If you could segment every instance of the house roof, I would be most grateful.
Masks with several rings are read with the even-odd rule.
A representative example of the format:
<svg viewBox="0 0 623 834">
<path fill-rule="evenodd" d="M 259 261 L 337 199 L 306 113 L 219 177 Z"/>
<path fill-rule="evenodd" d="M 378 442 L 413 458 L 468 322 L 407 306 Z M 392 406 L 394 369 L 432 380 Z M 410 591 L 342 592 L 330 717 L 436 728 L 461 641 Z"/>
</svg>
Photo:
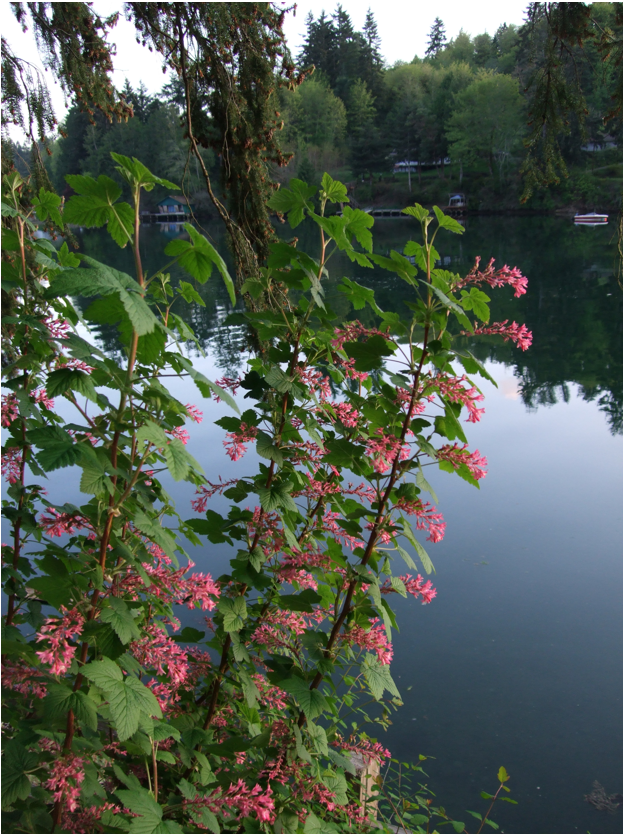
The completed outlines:
<svg viewBox="0 0 623 834">
<path fill-rule="evenodd" d="M 165 204 L 171 201 L 176 202 L 174 203 L 181 204 L 190 205 L 189 199 L 182 195 L 169 195 L 157 204 L 159 205 Z"/>
</svg>

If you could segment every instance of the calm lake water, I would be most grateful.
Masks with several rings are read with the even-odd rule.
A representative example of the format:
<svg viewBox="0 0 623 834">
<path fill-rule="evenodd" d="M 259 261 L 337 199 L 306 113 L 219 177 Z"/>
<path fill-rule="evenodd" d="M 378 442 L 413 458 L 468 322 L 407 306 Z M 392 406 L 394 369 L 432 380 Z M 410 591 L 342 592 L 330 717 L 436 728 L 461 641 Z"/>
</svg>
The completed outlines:
<svg viewBox="0 0 623 834">
<path fill-rule="evenodd" d="M 504 805 L 492 816 L 507 834 L 612 834 L 623 831 L 623 807 L 614 815 L 596 811 L 582 799 L 597 779 L 609 793 L 623 792 L 623 603 L 623 295 L 613 276 L 612 228 L 575 228 L 568 219 L 541 218 L 468 218 L 465 236 L 440 238 L 437 245 L 446 268 L 466 272 L 477 255 L 520 267 L 530 280 L 528 294 L 517 301 L 509 292 L 493 292 L 493 318 L 524 321 L 534 333 L 533 347 L 525 353 L 505 343 L 475 342 L 471 348 L 486 362 L 499 387 L 484 383 L 486 413 L 481 423 L 468 427 L 469 445 L 487 456 L 490 470 L 479 491 L 441 472 L 433 480 L 448 527 L 444 542 L 428 548 L 436 567 L 437 598 L 427 608 L 400 600 L 393 672 L 406 703 L 387 734 L 379 738 L 400 759 L 415 760 L 419 752 L 435 758 L 427 762 L 428 784 L 457 819 L 470 820 L 463 810 L 485 810 L 479 791 L 495 792 L 498 766 L 505 765 L 516 806 Z M 230 305 L 217 276 L 200 289 L 208 306 L 184 311 L 199 335 L 208 357 L 196 356 L 196 364 L 212 379 L 242 369 L 245 353 L 244 334 L 221 327 Z M 227 407 L 200 402 L 192 383 L 173 381 L 175 395 L 204 409 L 206 418 L 201 426 L 191 426 L 191 449 L 206 469 L 231 477 L 254 469 L 253 454 L 232 465 L 220 446 L 224 432 L 211 424 Z M 347 301 L 333 289 L 344 274 L 374 288 L 381 308 L 402 311 L 408 285 L 380 270 L 364 270 L 339 257 L 330 263 L 330 300 L 339 316 L 349 315 Z M 131 258 L 97 231 L 82 234 L 83 252 L 131 272 Z M 387 220 L 375 223 L 375 251 L 401 250 L 416 228 L 405 220 Z M 163 263 L 162 248 L 180 231 L 145 228 L 142 248 L 150 272 Z M 227 547 L 211 545 L 192 554 L 199 568 L 217 576 L 226 569 Z M 191 487 L 175 485 L 178 508 L 190 518 Z M 295 229 L 301 247 L 316 248 L 311 228 Z M 80 493 L 72 494 L 63 475 L 63 499 L 80 503 Z M 101 340 L 110 351 L 117 350 L 111 334 L 102 331 Z M 227 248 L 219 231 L 214 241 L 222 253 Z M 200 615 L 190 614 L 186 624 L 200 625 Z"/>
</svg>

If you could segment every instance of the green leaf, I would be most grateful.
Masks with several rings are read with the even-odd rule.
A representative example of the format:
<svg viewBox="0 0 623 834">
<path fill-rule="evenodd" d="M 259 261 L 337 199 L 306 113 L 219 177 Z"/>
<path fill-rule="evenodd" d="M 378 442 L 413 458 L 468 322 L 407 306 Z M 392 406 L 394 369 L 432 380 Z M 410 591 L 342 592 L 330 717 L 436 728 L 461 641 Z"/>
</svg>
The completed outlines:
<svg viewBox="0 0 623 834">
<path fill-rule="evenodd" d="M 304 218 L 306 209 L 312 212 L 313 206 L 309 199 L 315 194 L 317 189 L 313 186 L 309 186 L 300 180 L 294 178 L 289 182 L 290 188 L 281 188 L 273 194 L 267 202 L 268 207 L 281 214 L 287 214 L 289 223 L 291 228 L 295 228 Z"/>
<path fill-rule="evenodd" d="M 134 157 L 130 158 L 117 153 L 111 152 L 111 156 L 118 164 L 117 169 L 130 184 L 143 188 L 147 191 L 151 191 L 155 185 L 160 185 L 168 189 L 179 190 L 180 187 L 168 180 L 153 175 L 144 164 Z"/>
<path fill-rule="evenodd" d="M 412 529 L 407 521 L 403 517 L 403 531 L 405 536 L 415 549 L 427 575 L 435 571 L 433 564 L 425 549 L 417 539 L 414 534 Z M 411 560 L 411 565 L 412 569 L 416 569 L 416 567 Z"/>
<path fill-rule="evenodd" d="M 59 227 L 63 228 L 63 221 L 58 208 L 62 201 L 60 196 L 53 192 L 46 191 L 42 186 L 39 191 L 39 195 L 32 200 L 32 203 L 35 208 L 38 219 L 44 221 L 49 218 Z"/>
<path fill-rule="evenodd" d="M 12 806 L 17 799 L 26 800 L 30 794 L 31 784 L 26 772 L 37 769 L 38 764 L 38 756 L 34 753 L 29 752 L 24 749 L 23 745 L 16 741 L 10 741 L 3 752 L 1 793 L 3 809 Z"/>
<path fill-rule="evenodd" d="M 123 680 L 123 673 L 118 665 L 107 657 L 100 661 L 94 661 L 82 667 L 82 674 L 86 677 L 103 691 L 107 691 L 108 688 Z"/>
<path fill-rule="evenodd" d="M 179 481 L 185 478 L 192 467 L 201 472 L 203 471 L 195 459 L 187 452 L 183 443 L 179 438 L 172 438 L 167 443 L 164 448 L 165 459 L 169 470 L 174 480 Z"/>
<path fill-rule="evenodd" d="M 238 596 L 233 599 L 221 598 L 218 604 L 218 608 L 223 616 L 223 627 L 226 632 L 238 632 L 242 628 L 247 617 L 247 611 L 245 599 L 241 596 Z"/>
<path fill-rule="evenodd" d="M 181 266 L 202 284 L 206 282 L 210 276 L 213 265 L 217 266 L 227 289 L 233 306 L 236 301 L 234 284 L 223 260 L 211 243 L 190 224 L 185 222 L 184 227 L 192 240 L 188 241 L 177 239 L 170 242 L 165 249 L 165 254 L 176 257 Z"/>
<path fill-rule="evenodd" d="M 323 776 L 322 780 L 325 785 L 331 792 L 335 794 L 335 802 L 340 805 L 345 805 L 348 803 L 346 779 L 342 773 L 338 772 L 337 773 L 327 774 Z"/>
<path fill-rule="evenodd" d="M 131 293 L 124 290 L 119 290 L 120 299 L 134 329 L 138 336 L 143 336 L 154 331 L 154 330 L 160 323 L 142 296 L 138 293 Z"/>
<path fill-rule="evenodd" d="M 134 734 L 138 728 L 141 714 L 145 714 L 151 716 L 162 717 L 161 709 L 154 694 L 136 678 L 128 676 L 120 683 L 116 683 L 104 691 L 108 701 L 112 717 L 115 723 L 119 740 L 124 741 Z"/>
<path fill-rule="evenodd" d="M 137 433 L 137 441 L 140 443 L 147 442 L 151 443 L 157 448 L 162 449 L 166 446 L 168 439 L 163 428 L 152 421 L 147 420 L 144 425 L 140 427 Z"/>
<path fill-rule="evenodd" d="M 308 588 L 297 594 L 283 594 L 276 597 L 274 601 L 281 609 L 309 613 L 313 612 L 314 608 L 321 600 L 320 594 L 313 590 Z"/>
<path fill-rule="evenodd" d="M 461 292 L 461 298 L 459 302 L 465 310 L 473 310 L 474 314 L 483 322 L 488 323 L 490 317 L 490 313 L 488 304 L 490 297 L 476 287 L 472 287 L 469 293 L 463 289 Z"/>
<path fill-rule="evenodd" d="M 110 624 L 122 643 L 126 644 L 134 640 L 139 640 L 141 637 L 141 633 L 135 622 L 135 614 L 140 613 L 134 609 L 130 609 L 124 601 L 117 597 L 109 597 L 109 607 L 102 610 L 100 617 L 101 621 Z"/>
<path fill-rule="evenodd" d="M 179 288 L 180 295 L 189 303 L 196 303 L 205 308 L 206 304 L 203 299 L 190 283 L 184 281 L 180 281 Z"/>
<path fill-rule="evenodd" d="M 348 356 L 355 359 L 355 368 L 359 371 L 369 371 L 383 367 L 383 358 L 394 354 L 396 348 L 382 336 L 378 335 L 374 335 L 363 342 L 345 342 L 344 349 Z"/>
<path fill-rule="evenodd" d="M 349 202 L 349 198 L 347 196 L 347 187 L 342 183 L 333 179 L 326 171 L 323 175 L 321 183 L 321 198 L 324 198 L 333 203 L 338 202 Z"/>
<path fill-rule="evenodd" d="M 75 464 L 82 455 L 79 447 L 70 435 L 58 426 L 47 426 L 30 430 L 27 434 L 27 439 L 41 450 L 36 453 L 36 458 L 41 467 L 46 471 L 52 471 L 58 468 L 63 468 Z"/>
<path fill-rule="evenodd" d="M 502 783 L 504 783 L 510 779 L 510 778 L 504 766 L 500 766 L 497 776 L 498 780 Z"/>
<path fill-rule="evenodd" d="M 273 438 L 269 435 L 262 431 L 258 431 L 256 439 L 256 451 L 260 456 L 274 461 L 280 467 L 283 463 L 283 454 L 279 448 L 273 444 Z"/>
<path fill-rule="evenodd" d="M 413 217 L 420 222 L 429 219 L 430 215 L 429 211 L 419 204 L 415 204 L 414 206 L 403 209 L 402 213 L 409 215 Z"/>
<path fill-rule="evenodd" d="M 316 689 L 310 690 L 309 684 L 297 677 L 293 677 L 279 682 L 278 686 L 293 695 L 296 699 L 300 707 L 308 719 L 314 719 L 323 713 L 328 707 L 328 703 L 324 695 Z"/>
<path fill-rule="evenodd" d="M 400 694 L 391 676 L 389 666 L 380 664 L 376 656 L 369 653 L 366 653 L 362 667 L 365 679 L 372 694 L 376 700 L 381 700 L 385 690 L 389 691 L 394 697 L 399 698 Z"/>
<path fill-rule="evenodd" d="M 166 830 L 161 825 L 163 809 L 146 789 L 141 788 L 130 791 L 118 790 L 116 794 L 127 809 L 138 816 L 131 819 L 129 830 L 130 834 L 158 834 Z"/>
<path fill-rule="evenodd" d="M 314 724 L 312 721 L 308 720 L 307 725 L 307 729 L 309 734 L 312 739 L 314 747 L 320 755 L 328 756 L 328 743 L 325 729 L 319 725 Z"/>
<path fill-rule="evenodd" d="M 416 484 L 420 490 L 428 492 L 431 496 L 436 505 L 439 502 L 435 492 L 428 482 L 425 477 L 421 465 L 416 473 Z"/>
<path fill-rule="evenodd" d="M 59 368 L 49 374 L 45 385 L 47 395 L 51 398 L 62 395 L 68 391 L 75 391 L 80 394 L 84 395 L 93 402 L 97 402 L 97 394 L 93 383 L 88 374 L 82 371 L 69 368 Z"/>
<path fill-rule="evenodd" d="M 70 198 L 64 209 L 64 222 L 91 227 L 98 227 L 108 223 L 108 231 L 122 249 L 127 243 L 132 241 L 134 221 L 134 212 L 127 203 L 116 203 L 122 191 L 113 180 L 104 175 L 100 175 L 97 180 L 84 175 L 67 175 L 66 180 L 78 195 Z"/>
<path fill-rule="evenodd" d="M 455 234 L 463 234 L 466 228 L 463 226 L 454 218 L 444 214 L 443 211 L 436 206 L 432 206 L 440 228 L 441 227 Z"/>
<path fill-rule="evenodd" d="M 354 310 L 359 310 L 364 308 L 367 303 L 377 314 L 381 315 L 382 311 L 378 307 L 375 300 L 374 291 L 359 284 L 353 281 L 348 278 L 344 278 L 342 284 L 338 286 L 338 290 L 346 296 L 352 302 Z"/>
<path fill-rule="evenodd" d="M 451 824 L 454 830 L 457 834 L 461 834 L 465 829 L 465 823 L 457 821 L 451 821 Z"/>
<path fill-rule="evenodd" d="M 345 206 L 343 210 L 343 217 L 347 222 L 346 231 L 355 237 L 359 244 L 369 252 L 372 252 L 372 235 L 370 229 L 374 223 L 374 218 L 366 212 L 357 209 L 353 210 L 349 206 Z"/>
<path fill-rule="evenodd" d="M 50 683 L 47 687 L 47 692 L 44 702 L 44 711 L 52 720 L 65 719 L 69 710 L 73 711 L 78 721 L 83 722 L 92 730 L 97 730 L 97 713 L 95 703 L 82 691 L 73 692 L 69 687 L 56 683 Z"/>
</svg>

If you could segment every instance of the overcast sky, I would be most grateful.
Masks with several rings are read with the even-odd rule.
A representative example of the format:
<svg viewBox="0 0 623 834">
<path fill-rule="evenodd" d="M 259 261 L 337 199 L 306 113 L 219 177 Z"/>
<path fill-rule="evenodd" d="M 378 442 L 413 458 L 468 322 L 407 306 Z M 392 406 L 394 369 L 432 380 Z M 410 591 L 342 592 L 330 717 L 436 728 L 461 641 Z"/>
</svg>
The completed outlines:
<svg viewBox="0 0 623 834">
<path fill-rule="evenodd" d="M 401 61 L 411 61 L 415 55 L 422 57 L 426 49 L 427 37 L 436 16 L 444 21 L 448 38 L 455 37 L 461 29 L 473 35 L 487 31 L 492 35 L 503 22 L 522 24 L 527 2 L 515 0 L 469 0 L 438 0 L 434 3 L 399 0 L 365 0 L 344 0 L 343 7 L 350 15 L 355 29 L 360 30 L 363 25 L 367 9 L 371 7 L 376 19 L 382 44 L 382 53 L 388 65 Z M 166 79 L 162 72 L 162 63 L 159 57 L 136 44 L 133 27 L 121 16 L 120 22 L 113 31 L 112 38 L 117 47 L 114 82 L 117 87 L 122 87 L 126 76 L 134 88 L 143 80 L 150 93 L 158 92 Z M 284 27 L 288 43 L 294 54 L 299 52 L 305 33 L 305 21 L 310 10 L 316 19 L 324 9 L 329 15 L 338 4 L 311 0 L 304 0 L 297 4 L 296 16 L 291 12 L 287 15 Z M 17 55 L 36 63 L 36 49 L 30 34 L 23 35 L 12 14 L 8 0 L 0 0 L 2 15 L 2 34 L 11 44 Z M 107 15 L 122 7 L 121 3 L 104 0 L 95 0 L 94 9 L 101 14 Z M 63 98 L 58 87 L 52 87 L 53 103 L 61 120 L 64 116 Z M 279 2 L 286 9 L 292 4 Z"/>
</svg>

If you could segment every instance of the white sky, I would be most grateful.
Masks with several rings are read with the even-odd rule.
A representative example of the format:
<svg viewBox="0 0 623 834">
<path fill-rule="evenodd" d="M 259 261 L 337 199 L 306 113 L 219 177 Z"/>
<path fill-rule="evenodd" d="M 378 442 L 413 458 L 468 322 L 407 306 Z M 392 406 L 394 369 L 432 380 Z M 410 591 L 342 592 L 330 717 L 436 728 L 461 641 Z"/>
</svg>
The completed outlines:
<svg viewBox="0 0 623 834">
<path fill-rule="evenodd" d="M 502 23 L 522 23 L 528 0 L 438 0 L 434 4 L 408 0 L 343 0 L 342 6 L 350 15 L 355 29 L 360 30 L 363 25 L 367 9 L 371 8 L 376 18 L 382 45 L 382 53 L 389 66 L 397 61 L 411 61 L 415 55 L 423 56 L 431 26 L 436 16 L 443 20 L 448 38 L 455 37 L 462 28 L 472 36 L 487 31 L 492 35 Z M 133 27 L 122 16 L 111 37 L 118 47 L 115 62 L 114 82 L 117 87 L 122 87 L 126 76 L 134 88 L 143 80 L 150 93 L 158 92 L 167 78 L 162 74 L 162 63 L 159 57 L 136 44 Z M 294 55 L 298 54 L 305 32 L 305 21 L 310 10 L 316 19 L 323 9 L 330 15 L 338 3 L 321 0 L 303 0 L 297 4 L 296 15 L 288 13 L 284 27 L 287 40 Z M 3 36 L 9 41 L 17 55 L 39 65 L 33 39 L 29 33 L 23 35 L 10 9 L 8 0 L 0 0 L 0 26 Z M 95 0 L 94 9 L 101 14 L 106 15 L 122 9 L 122 4 L 114 0 Z M 61 120 L 64 116 L 64 104 L 62 95 L 58 87 L 52 87 L 53 103 Z M 292 4 L 279 1 L 279 5 L 287 8 Z"/>
</svg>

